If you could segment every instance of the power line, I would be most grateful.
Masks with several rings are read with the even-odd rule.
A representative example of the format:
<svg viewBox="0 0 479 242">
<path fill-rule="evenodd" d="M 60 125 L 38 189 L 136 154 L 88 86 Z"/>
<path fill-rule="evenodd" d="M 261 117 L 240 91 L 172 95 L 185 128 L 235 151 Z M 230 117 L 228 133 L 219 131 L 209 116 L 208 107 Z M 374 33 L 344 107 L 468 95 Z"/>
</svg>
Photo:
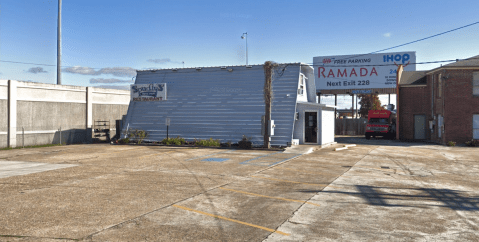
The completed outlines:
<svg viewBox="0 0 479 242">
<path fill-rule="evenodd" d="M 347 59 L 354 58 L 366 55 L 380 52 L 396 48 L 414 43 L 418 42 L 435 37 L 448 33 L 452 32 L 468 27 L 478 24 L 479 24 L 479 21 L 463 26 L 450 30 L 437 34 L 420 39 L 395 46 L 365 54 L 356 55 L 345 58 L 343 59 Z M 43 66 L 56 66 L 58 65 L 46 64 L 33 63 L 14 61 L 0 60 L 0 62 L 12 63 L 19 64 L 27 64 Z M 415 64 L 427 64 L 436 63 L 447 62 L 458 61 L 456 60 L 448 60 L 444 61 L 438 61 L 426 62 L 412 63 Z M 376 66 L 387 66 L 388 64 L 384 64 L 386 65 L 373 65 Z M 360 66 L 373 66 L 371 65 L 357 65 Z M 101 68 L 93 68 L 89 67 L 89 68 L 94 69 L 103 69 Z M 354 67 L 352 66 L 340 66 L 343 67 Z M 66 67 L 76 67 L 74 66 L 63 66 Z M 306 64 L 311 64 L 312 66 L 311 62 Z M 319 65 L 315 65 L 313 66 L 317 66 Z M 330 66 L 333 67 L 335 66 Z"/>
<path fill-rule="evenodd" d="M 30 63 L 24 62 L 12 61 L 0 60 L 0 62 L 14 63 L 17 64 L 29 64 L 33 65 L 46 66 L 55 66 L 57 65 L 46 64 Z"/>
<path fill-rule="evenodd" d="M 311 66 L 315 66 L 332 67 L 358 67 L 377 66 L 397 66 L 397 64 L 384 64 L 366 65 L 330 65 L 320 64 L 306 63 L 307 64 Z M 454 62 L 466 60 L 472 60 L 479 59 L 479 57 L 477 58 L 460 59 L 450 60 L 431 61 L 426 62 L 422 62 L 408 63 L 411 64 L 418 64 L 416 65 L 425 64 L 433 64 L 437 63 Z"/>
<path fill-rule="evenodd" d="M 476 22 L 463 26 L 450 30 L 437 34 L 420 39 L 395 46 L 380 50 L 372 52 L 365 54 L 356 55 L 345 58 L 342 59 L 345 59 L 355 58 L 366 55 L 380 52 L 400 47 L 414 43 L 418 42 L 435 37 L 448 33 L 452 32 L 468 27 L 478 24 L 479 24 L 479 20 L 478 22 Z"/>
<path fill-rule="evenodd" d="M 417 40 L 413 41 L 403 44 L 399 45 L 384 49 L 369 53 L 371 54 L 384 51 L 403 46 L 407 45 L 421 41 L 435 37 L 448 33 L 462 29 L 479 23 L 479 21 L 474 23 L 473 23 L 460 27 L 447 31 L 437 34 L 427 37 Z"/>
<path fill-rule="evenodd" d="M 306 63 L 307 65 L 312 66 L 334 67 L 358 67 L 379 66 L 398 66 L 395 64 L 388 64 L 368 65 L 345 65 L 341 66 L 335 65 L 330 65 L 318 64 L 314 65 L 313 63 Z M 411 63 L 409 64 L 414 64 L 418 65 L 423 64 L 431 64 L 438 63 L 455 62 L 465 60 L 470 60 L 479 59 L 479 57 L 477 58 L 460 59 L 448 60 L 441 60 L 437 61 L 421 62 Z M 48 64 L 32 63 L 26 62 L 12 61 L 4 60 L 0 60 L 0 62 L 12 63 L 17 64 L 26 64 L 42 66 L 49 66 L 54 67 L 57 65 Z M 62 67 L 71 68 L 76 67 L 78 66 L 64 66 Z M 104 69 L 102 68 L 97 68 L 89 67 L 87 68 L 94 69 Z M 190 67 L 192 68 L 177 68 L 180 69 L 190 69 L 195 67 Z M 172 69 L 170 68 L 168 69 L 157 69 L 160 70 L 167 70 Z M 237 66 L 231 66 L 234 67 L 239 67 Z"/>
</svg>

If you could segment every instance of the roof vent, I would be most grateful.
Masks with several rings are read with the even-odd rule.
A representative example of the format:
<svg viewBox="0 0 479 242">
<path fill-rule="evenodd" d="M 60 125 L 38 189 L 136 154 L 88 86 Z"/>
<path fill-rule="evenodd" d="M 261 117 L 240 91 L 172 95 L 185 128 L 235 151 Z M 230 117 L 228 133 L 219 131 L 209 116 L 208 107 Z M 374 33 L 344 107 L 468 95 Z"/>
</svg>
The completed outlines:
<svg viewBox="0 0 479 242">
<path fill-rule="evenodd" d="M 229 72 L 232 72 L 234 70 L 232 69 L 228 69 Z"/>
<path fill-rule="evenodd" d="M 201 67 L 196 67 L 196 71 L 197 69 L 198 71 L 202 69 Z"/>
<path fill-rule="evenodd" d="M 246 68 L 251 68 L 253 67 L 249 65 L 249 67 L 247 64 Z"/>
<path fill-rule="evenodd" d="M 221 69 L 226 69 L 226 66 L 221 66 Z"/>
</svg>

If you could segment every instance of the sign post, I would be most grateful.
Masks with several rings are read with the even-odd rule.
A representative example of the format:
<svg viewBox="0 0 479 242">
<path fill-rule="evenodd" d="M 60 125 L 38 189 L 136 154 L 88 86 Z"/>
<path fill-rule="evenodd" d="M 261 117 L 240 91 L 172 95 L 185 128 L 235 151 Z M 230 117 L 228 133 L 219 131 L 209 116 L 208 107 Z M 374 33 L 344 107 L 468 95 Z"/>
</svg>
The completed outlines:
<svg viewBox="0 0 479 242">
<path fill-rule="evenodd" d="M 167 129 L 167 141 L 169 139 L 168 135 L 170 122 L 170 118 L 166 118 L 165 125 L 166 123 Z"/>
</svg>

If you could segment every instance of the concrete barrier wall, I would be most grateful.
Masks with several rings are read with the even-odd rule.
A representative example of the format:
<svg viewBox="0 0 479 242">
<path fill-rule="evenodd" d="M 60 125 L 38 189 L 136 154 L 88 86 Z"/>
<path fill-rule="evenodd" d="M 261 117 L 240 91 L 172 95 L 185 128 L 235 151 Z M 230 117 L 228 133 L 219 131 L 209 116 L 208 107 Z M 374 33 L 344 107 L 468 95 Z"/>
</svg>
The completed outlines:
<svg viewBox="0 0 479 242">
<path fill-rule="evenodd" d="M 91 141 L 91 127 L 95 120 L 111 119 L 112 128 L 115 129 L 115 120 L 121 118 L 126 115 L 130 98 L 130 91 L 87 87 L 47 84 L 28 82 L 0 80 L 0 113 L 5 114 L 0 116 L 0 148 L 9 147 L 62 143 L 78 143 Z"/>
<path fill-rule="evenodd" d="M 7 104 L 7 100 L 1 100 L 0 98 L 0 147 L 6 147 L 7 145 L 7 129 L 8 121 L 7 119 L 8 115 Z"/>
<path fill-rule="evenodd" d="M 8 107 L 7 109 L 8 101 L 8 81 L 4 80 L 0 80 L 0 147 L 6 147 L 7 145 L 7 137 L 8 117 Z"/>
</svg>

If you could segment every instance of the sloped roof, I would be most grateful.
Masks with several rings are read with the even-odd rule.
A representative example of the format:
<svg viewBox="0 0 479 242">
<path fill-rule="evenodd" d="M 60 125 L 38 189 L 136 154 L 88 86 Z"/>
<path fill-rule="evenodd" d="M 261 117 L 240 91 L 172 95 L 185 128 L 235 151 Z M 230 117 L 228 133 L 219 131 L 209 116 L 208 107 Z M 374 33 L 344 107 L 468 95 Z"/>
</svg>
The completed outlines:
<svg viewBox="0 0 479 242">
<path fill-rule="evenodd" d="M 138 69 L 135 71 L 140 72 L 154 71 L 171 70 L 192 69 L 201 68 L 215 68 L 242 67 L 247 67 L 258 66 L 262 66 L 265 64 L 253 64 L 249 65 L 237 65 L 217 66 L 212 66 L 194 67 L 174 68 L 154 69 L 144 69 L 140 70 Z M 294 65 L 311 66 L 307 64 L 300 62 L 293 62 L 289 63 L 277 63 L 275 64 L 282 65 Z"/>
<path fill-rule="evenodd" d="M 479 55 L 477 55 L 466 59 L 457 61 L 443 66 L 444 67 L 479 67 Z"/>
<path fill-rule="evenodd" d="M 401 78 L 399 81 L 399 85 L 417 85 L 426 84 L 426 75 L 427 71 L 404 71 L 401 76 Z"/>
</svg>

